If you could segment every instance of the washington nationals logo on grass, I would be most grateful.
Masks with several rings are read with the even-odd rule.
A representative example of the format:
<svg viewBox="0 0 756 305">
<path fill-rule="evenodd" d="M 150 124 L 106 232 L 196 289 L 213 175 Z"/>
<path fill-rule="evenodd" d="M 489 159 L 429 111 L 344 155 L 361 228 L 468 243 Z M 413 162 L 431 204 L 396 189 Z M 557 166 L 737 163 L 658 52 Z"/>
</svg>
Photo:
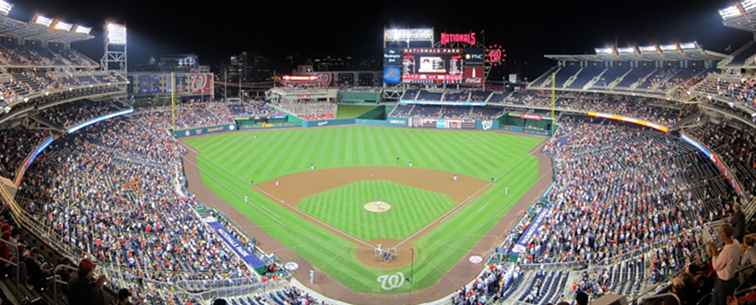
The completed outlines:
<svg viewBox="0 0 756 305">
<path fill-rule="evenodd" d="M 381 288 L 387 291 L 397 289 L 403 285 L 405 281 L 405 275 L 401 272 L 396 272 L 398 273 L 387 275 L 382 275 L 377 278 L 377 281 L 381 284 Z"/>
</svg>

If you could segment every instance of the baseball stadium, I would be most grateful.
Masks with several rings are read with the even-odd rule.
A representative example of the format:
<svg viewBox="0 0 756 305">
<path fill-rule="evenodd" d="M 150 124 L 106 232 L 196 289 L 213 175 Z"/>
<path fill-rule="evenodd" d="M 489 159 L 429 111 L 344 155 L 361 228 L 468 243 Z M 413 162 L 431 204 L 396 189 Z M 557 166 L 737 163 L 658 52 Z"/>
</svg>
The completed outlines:
<svg viewBox="0 0 756 305">
<path fill-rule="evenodd" d="M 633 304 L 637 305 L 752 304 L 756 301 L 756 67 L 756 0 L 731 3 L 718 10 L 717 27 L 750 35 L 746 43 L 715 52 L 697 41 L 603 46 L 582 54 L 544 54 L 549 66 L 530 80 L 510 71 L 508 50 L 483 29 L 465 32 L 438 30 L 443 27 L 384 26 L 375 68 L 347 67 L 334 58 L 312 60 L 288 70 L 266 70 L 262 56 L 235 55 L 222 67 L 202 66 L 194 54 L 169 55 L 145 64 L 128 64 L 131 20 L 99 20 L 102 29 L 39 13 L 25 16 L 41 8 L 0 0 L 0 275 L 0 304 L 345 305 L 431 304 L 436 305 L 544 305 Z M 93 40 L 99 56 L 89 54 Z"/>
</svg>

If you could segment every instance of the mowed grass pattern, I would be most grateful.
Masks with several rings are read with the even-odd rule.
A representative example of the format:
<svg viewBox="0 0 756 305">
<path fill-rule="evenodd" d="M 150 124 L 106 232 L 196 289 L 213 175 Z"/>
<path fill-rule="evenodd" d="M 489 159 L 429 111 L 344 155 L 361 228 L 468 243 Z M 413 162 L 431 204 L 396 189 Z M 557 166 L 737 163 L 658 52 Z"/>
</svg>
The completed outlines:
<svg viewBox="0 0 756 305">
<path fill-rule="evenodd" d="M 387 181 L 360 181 L 304 198 L 298 205 L 299 209 L 353 236 L 366 241 L 382 239 L 402 240 L 429 224 L 450 209 L 455 205 L 449 197 L 445 195 Z M 388 211 L 381 213 L 369 212 L 363 206 L 370 201 L 384 201 L 392 206 Z"/>
<path fill-rule="evenodd" d="M 183 139 L 199 153 L 197 162 L 204 183 L 221 198 L 272 236 L 329 275 L 355 291 L 381 293 L 396 293 L 432 286 L 484 235 L 492 228 L 536 182 L 539 177 L 537 160 L 528 153 L 544 140 L 540 137 L 522 136 L 490 132 L 368 127 L 344 127 L 340 128 L 292 129 L 226 133 Z M 406 160 L 412 160 L 415 167 L 443 170 L 488 180 L 492 177 L 499 177 L 488 190 L 441 225 L 417 241 L 413 286 L 408 284 L 389 292 L 382 291 L 376 280 L 377 276 L 399 271 L 409 274 L 410 267 L 390 271 L 372 269 L 361 264 L 354 255 L 355 243 L 334 236 L 322 227 L 307 221 L 261 194 L 251 190 L 250 181 L 267 181 L 277 177 L 307 170 L 313 162 L 320 168 L 331 168 L 357 166 L 406 166 Z M 250 203 L 244 204 L 244 196 L 249 196 Z M 503 237 L 507 232 L 493 232 Z M 397 156 L 401 157 L 401 162 L 396 161 Z"/>
</svg>

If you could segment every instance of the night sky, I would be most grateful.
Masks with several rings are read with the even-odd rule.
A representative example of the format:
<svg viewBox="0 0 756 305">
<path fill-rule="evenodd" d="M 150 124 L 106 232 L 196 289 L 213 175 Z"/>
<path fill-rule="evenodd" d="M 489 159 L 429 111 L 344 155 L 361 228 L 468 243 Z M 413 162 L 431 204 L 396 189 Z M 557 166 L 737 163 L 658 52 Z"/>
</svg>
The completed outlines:
<svg viewBox="0 0 756 305">
<path fill-rule="evenodd" d="M 141 0 L 10 0 L 15 6 L 11 16 L 26 21 L 36 12 L 94 28 L 97 39 L 76 46 L 97 60 L 102 54 L 102 28 L 106 19 L 126 23 L 129 29 L 129 65 L 143 63 L 151 56 L 178 53 L 197 53 L 202 64 L 216 65 L 231 55 L 243 51 L 264 55 L 278 61 L 289 55 L 294 55 L 301 59 L 312 56 L 352 56 L 358 58 L 381 57 L 383 26 L 433 26 L 437 31 L 460 32 L 485 30 L 485 38 L 490 43 L 497 42 L 507 50 L 508 62 L 503 71 L 533 75 L 543 72 L 550 61 L 543 59 L 543 54 L 593 53 L 593 48 L 616 44 L 620 46 L 691 41 L 697 41 L 706 49 L 724 52 L 729 47 L 736 49 L 751 38 L 751 34 L 724 27 L 717 12 L 731 2 L 719 0 L 560 1 L 558 5 L 549 1 L 496 1 L 497 5 L 484 1 L 404 1 L 358 1 L 331 3 L 324 1 L 291 2 L 287 1 L 200 1 Z"/>
</svg>

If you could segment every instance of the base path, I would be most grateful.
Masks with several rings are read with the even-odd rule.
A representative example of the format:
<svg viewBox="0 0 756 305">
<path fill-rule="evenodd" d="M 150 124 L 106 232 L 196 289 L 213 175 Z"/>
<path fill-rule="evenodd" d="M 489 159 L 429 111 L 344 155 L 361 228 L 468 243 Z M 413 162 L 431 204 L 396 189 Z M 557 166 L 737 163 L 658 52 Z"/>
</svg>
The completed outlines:
<svg viewBox="0 0 756 305">
<path fill-rule="evenodd" d="M 390 181 L 437 193 L 449 195 L 456 204 L 466 200 L 477 191 L 485 187 L 487 182 L 477 178 L 448 172 L 421 168 L 399 167 L 350 167 L 348 168 L 334 168 L 311 170 L 284 176 L 255 185 L 255 190 L 262 190 L 268 196 L 282 200 L 289 204 L 297 204 L 305 197 L 327 191 L 331 189 L 362 180 L 381 180 Z M 458 180 L 453 180 L 456 174 Z"/>
<path fill-rule="evenodd" d="M 191 150 L 184 158 L 184 166 L 190 190 L 203 203 L 222 212 L 239 228 L 249 236 L 254 236 L 258 242 L 258 246 L 269 252 L 275 252 L 282 262 L 297 262 L 300 267 L 294 274 L 295 278 L 308 287 L 330 298 L 357 305 L 416 304 L 434 301 L 453 293 L 474 279 L 482 269 L 483 265 L 470 263 L 468 259 L 473 255 L 485 257 L 504 239 L 509 231 L 526 212 L 528 207 L 542 195 L 552 181 L 552 168 L 550 159 L 541 153 L 542 145 L 530 152 L 536 156 L 539 161 L 540 178 L 536 183 L 510 211 L 499 221 L 495 227 L 480 239 L 466 255 L 462 256 L 452 269 L 436 283 L 432 286 L 412 293 L 390 294 L 357 293 L 321 272 L 316 272 L 317 276 L 316 285 L 309 284 L 309 270 L 318 270 L 314 266 L 297 255 L 295 251 L 285 246 L 267 234 L 258 226 L 251 222 L 243 215 L 226 203 L 203 184 L 196 163 L 196 153 Z M 375 241 L 389 245 L 393 241 Z"/>
<path fill-rule="evenodd" d="M 304 219 L 321 226 L 344 239 L 355 242 L 357 248 L 355 253 L 359 261 L 368 266 L 386 269 L 403 267 L 409 265 L 411 261 L 410 257 L 405 255 L 411 252 L 415 241 L 455 214 L 488 188 L 490 184 L 478 178 L 442 171 L 422 168 L 398 167 L 350 167 L 348 168 L 333 168 L 307 171 L 279 177 L 272 180 L 253 186 L 254 190 L 262 193 Z M 339 187 L 363 180 L 376 180 L 389 181 L 449 196 L 455 204 L 453 208 L 441 215 L 435 220 L 402 241 L 392 241 L 387 244 L 370 241 L 362 240 L 336 228 L 300 210 L 296 207 L 305 197 L 321 193 Z M 376 261 L 373 250 L 380 244 L 385 247 L 398 249 L 397 258 L 388 262 L 380 262 Z"/>
</svg>

